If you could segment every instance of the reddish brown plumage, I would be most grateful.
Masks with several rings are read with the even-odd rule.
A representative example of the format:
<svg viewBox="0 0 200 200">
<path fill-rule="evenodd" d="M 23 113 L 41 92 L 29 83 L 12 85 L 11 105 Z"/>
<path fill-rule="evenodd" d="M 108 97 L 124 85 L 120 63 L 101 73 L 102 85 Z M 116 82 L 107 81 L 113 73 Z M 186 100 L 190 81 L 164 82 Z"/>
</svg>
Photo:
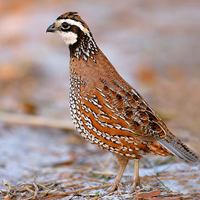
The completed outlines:
<svg viewBox="0 0 200 200">
<path fill-rule="evenodd" d="M 134 89 L 122 78 L 96 44 L 88 27 L 78 14 L 70 12 L 62 15 L 56 20 L 64 20 L 70 24 L 70 28 L 66 32 L 71 31 L 77 35 L 77 41 L 73 44 L 69 44 L 70 52 L 70 103 L 71 115 L 75 125 L 79 132 L 85 139 L 114 154 L 119 158 L 122 168 L 115 183 L 112 189 L 115 189 L 120 179 L 126 164 L 126 159 L 139 159 L 144 155 L 148 153 L 158 154 L 163 156 L 174 155 L 189 161 L 196 161 L 199 157 L 171 133 L 163 122 L 144 100 L 135 89 Z M 66 19 L 74 20 L 81 24 L 74 24 Z M 139 178 L 138 180 L 135 186 L 139 185 Z M 79 27 L 73 27 L 77 25 Z"/>
<path fill-rule="evenodd" d="M 80 85 L 80 94 L 81 98 L 79 103 L 77 103 L 80 112 L 86 116 L 92 121 L 91 125 L 102 133 L 100 136 L 92 129 L 88 129 L 86 122 L 80 114 L 80 116 L 83 121 L 83 125 L 85 129 L 97 138 L 100 142 L 91 141 L 104 149 L 108 150 L 112 147 L 117 148 L 115 151 L 111 150 L 111 152 L 130 158 L 140 158 L 145 154 L 149 152 L 162 155 L 172 155 L 156 141 L 156 137 L 162 138 L 169 132 L 164 124 L 146 103 L 138 93 L 127 83 L 122 79 L 111 64 L 98 48 L 99 55 L 95 56 L 96 62 L 95 64 L 90 58 L 87 62 L 79 58 L 71 57 L 70 66 L 71 82 L 73 82 L 74 77 L 80 78 L 85 83 Z M 81 103 L 91 110 L 88 112 L 81 108 Z M 76 88 L 71 88 L 75 93 L 76 99 L 78 96 Z M 92 102 L 91 99 L 95 99 L 98 103 L 99 107 Z M 103 137 L 102 138 L 103 133 L 107 133 L 112 138 L 107 137 Z M 118 144 L 111 140 L 114 135 L 117 140 Z M 141 140 L 142 137 L 147 137 L 147 140 Z M 108 144 L 104 146 L 100 143 Z M 73 75 L 75 71 L 77 75 Z M 72 103 L 73 106 L 74 101 Z"/>
</svg>

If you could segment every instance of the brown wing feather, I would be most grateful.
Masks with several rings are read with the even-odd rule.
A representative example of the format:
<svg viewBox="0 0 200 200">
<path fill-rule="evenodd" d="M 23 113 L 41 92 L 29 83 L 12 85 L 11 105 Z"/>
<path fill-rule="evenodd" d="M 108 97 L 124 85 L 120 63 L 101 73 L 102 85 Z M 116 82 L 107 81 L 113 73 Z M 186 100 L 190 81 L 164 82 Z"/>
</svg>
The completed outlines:
<svg viewBox="0 0 200 200">
<path fill-rule="evenodd" d="M 118 90 L 112 89 L 105 80 L 101 82 L 103 82 L 104 86 L 104 95 L 106 96 L 110 106 L 114 107 L 118 112 L 130 125 L 128 128 L 134 132 L 134 136 L 140 139 L 140 140 L 150 142 L 158 142 L 162 146 L 169 152 L 176 156 L 185 160 L 194 162 L 198 160 L 199 156 L 185 145 L 169 131 L 165 124 L 159 117 L 150 107 L 139 94 L 138 92 L 133 89 L 128 88 L 128 91 L 123 88 L 120 88 L 120 85 L 117 85 L 116 79 L 114 84 L 118 86 Z M 113 88 L 113 83 L 112 86 Z"/>
</svg>

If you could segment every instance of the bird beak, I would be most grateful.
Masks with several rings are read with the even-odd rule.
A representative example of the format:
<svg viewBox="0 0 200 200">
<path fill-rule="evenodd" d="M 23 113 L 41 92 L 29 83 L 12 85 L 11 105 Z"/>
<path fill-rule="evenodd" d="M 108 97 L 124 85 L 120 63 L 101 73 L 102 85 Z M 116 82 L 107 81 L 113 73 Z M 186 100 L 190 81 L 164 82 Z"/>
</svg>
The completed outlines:
<svg viewBox="0 0 200 200">
<path fill-rule="evenodd" d="M 46 32 L 54 32 L 59 29 L 56 27 L 55 28 L 55 23 L 54 23 L 52 24 L 47 28 Z"/>
</svg>

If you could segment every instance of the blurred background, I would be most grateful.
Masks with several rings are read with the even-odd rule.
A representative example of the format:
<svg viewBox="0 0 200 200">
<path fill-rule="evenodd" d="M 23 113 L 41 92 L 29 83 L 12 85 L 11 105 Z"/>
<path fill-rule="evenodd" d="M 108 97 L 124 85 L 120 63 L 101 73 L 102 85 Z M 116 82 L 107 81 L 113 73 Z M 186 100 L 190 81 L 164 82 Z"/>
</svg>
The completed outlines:
<svg viewBox="0 0 200 200">
<path fill-rule="evenodd" d="M 166 1 L 154 0 L 150 1 L 140 0 L 126 0 L 123 4 L 121 0 L 99 1 L 87 0 L 83 1 L 73 0 L 37 0 L 33 1 L 19 0 L 1 0 L 0 7 L 0 118 L 7 113 L 15 114 L 27 114 L 33 116 L 39 116 L 48 119 L 62 120 L 71 123 L 71 119 L 69 115 L 69 53 L 68 48 L 58 36 L 45 33 L 47 28 L 59 15 L 69 11 L 77 11 L 89 26 L 98 45 L 125 80 L 129 82 L 144 98 L 166 123 L 171 131 L 200 154 L 200 82 L 200 28 L 199 24 L 200 18 L 200 2 L 196 0 L 176 0 Z M 1 131 L 0 136 L 1 144 L 7 145 L 5 134 Z M 48 141 L 48 133 L 45 140 Z M 15 130 L 12 130 L 14 136 Z"/>
</svg>

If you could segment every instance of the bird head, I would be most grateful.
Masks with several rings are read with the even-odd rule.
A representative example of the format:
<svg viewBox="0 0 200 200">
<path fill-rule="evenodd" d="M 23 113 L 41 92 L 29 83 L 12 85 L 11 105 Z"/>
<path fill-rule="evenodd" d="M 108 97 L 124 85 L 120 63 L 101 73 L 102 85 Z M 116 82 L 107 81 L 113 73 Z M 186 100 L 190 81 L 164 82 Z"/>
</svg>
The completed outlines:
<svg viewBox="0 0 200 200">
<path fill-rule="evenodd" d="M 81 18 L 78 14 L 77 12 L 67 12 L 67 13 L 60 15 L 53 24 L 52 24 L 47 28 L 46 32 L 52 32 L 58 34 L 64 40 L 67 45 L 72 45 L 76 43 L 77 43 L 78 40 L 87 35 L 88 36 L 90 37 L 91 35 L 89 28 L 87 25 Z"/>
</svg>

